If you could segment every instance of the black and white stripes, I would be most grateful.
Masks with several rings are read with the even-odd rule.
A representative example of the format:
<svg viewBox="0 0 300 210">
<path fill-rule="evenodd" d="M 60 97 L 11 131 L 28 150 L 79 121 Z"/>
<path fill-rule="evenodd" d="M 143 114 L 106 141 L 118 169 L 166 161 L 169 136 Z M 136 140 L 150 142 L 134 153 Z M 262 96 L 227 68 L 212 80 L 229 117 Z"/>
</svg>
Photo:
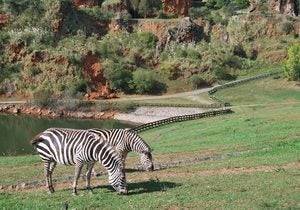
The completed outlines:
<svg viewBox="0 0 300 210">
<path fill-rule="evenodd" d="M 135 132 L 131 130 L 127 129 L 99 129 L 93 128 L 95 129 L 89 129 L 88 131 L 96 134 L 101 138 L 105 140 L 112 146 L 121 154 L 124 165 L 125 165 L 125 161 L 127 154 L 131 151 L 135 152 L 139 154 L 140 154 L 140 160 L 142 165 L 144 169 L 148 171 L 152 171 L 153 169 L 153 164 L 151 150 L 150 146 Z"/>
<path fill-rule="evenodd" d="M 126 181 L 123 164 L 121 158 L 117 152 L 101 137 L 92 133 L 87 130 L 81 130 L 57 128 L 50 128 L 36 136 L 31 142 L 35 147 L 44 163 L 45 169 L 46 183 L 50 193 L 54 192 L 52 181 L 52 174 L 56 164 L 71 165 L 75 165 L 75 174 L 73 186 L 73 193 L 77 194 L 77 183 L 83 164 L 87 164 L 88 168 L 86 186 L 90 191 L 90 183 L 91 173 L 94 163 L 98 160 L 107 169 L 109 176 L 109 181 L 113 188 L 120 193 L 127 193 Z"/>
</svg>

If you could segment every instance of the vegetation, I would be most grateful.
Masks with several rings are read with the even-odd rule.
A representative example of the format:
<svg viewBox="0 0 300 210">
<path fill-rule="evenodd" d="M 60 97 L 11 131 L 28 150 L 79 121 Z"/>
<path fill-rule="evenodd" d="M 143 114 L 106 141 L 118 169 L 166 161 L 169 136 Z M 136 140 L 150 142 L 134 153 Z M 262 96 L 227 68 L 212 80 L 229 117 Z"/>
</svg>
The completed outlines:
<svg viewBox="0 0 300 210">
<path fill-rule="evenodd" d="M 160 93 L 166 90 L 165 84 L 157 80 L 157 75 L 153 72 L 152 72 L 148 70 L 140 69 L 136 71 L 135 71 L 133 75 L 132 87 L 136 90 L 137 93 L 141 94 L 148 93 L 148 94 L 159 93 Z"/>
<path fill-rule="evenodd" d="M 254 74 L 250 70 L 267 66 L 274 63 L 281 63 L 286 53 L 286 46 L 297 43 L 297 39 L 293 36 L 294 31 L 293 18 L 272 16 L 278 23 L 277 31 L 271 33 L 283 35 L 275 38 L 265 36 L 269 18 L 265 17 L 260 21 L 252 21 L 242 14 L 236 12 L 249 6 L 248 0 L 225 1 L 221 0 L 211 0 L 194 5 L 190 10 L 190 16 L 194 18 L 201 17 L 211 29 L 202 33 L 201 37 L 197 37 L 197 42 L 190 43 L 186 42 L 179 43 L 171 39 L 169 43 L 161 49 L 159 47 L 164 39 L 142 29 L 131 22 L 129 18 L 163 18 L 161 1 L 145 0 L 132 0 L 128 1 L 130 7 L 127 11 L 115 12 L 110 8 L 121 3 L 116 0 L 99 2 L 95 7 L 75 7 L 71 1 L 67 0 L 21 0 L 17 2 L 10 0 L 1 0 L 0 5 L 0 13 L 9 14 L 9 22 L 1 28 L 0 37 L 0 94 L 12 95 L 32 96 L 41 90 L 51 90 L 54 97 L 59 98 L 69 95 L 74 98 L 82 98 L 87 92 L 98 91 L 95 79 L 91 78 L 92 73 L 88 66 L 88 56 L 93 56 L 98 59 L 101 70 L 111 89 L 117 92 L 146 94 L 153 94 L 165 92 L 171 93 L 201 87 L 200 83 L 209 85 L 226 80 L 232 80 L 241 75 Z M 161 90 L 153 90 L 154 83 L 147 80 L 149 84 L 141 84 L 141 74 L 140 69 L 148 70 L 145 77 L 151 78 L 150 74 L 157 76 Z M 116 17 L 122 31 L 110 32 L 109 20 Z M 289 61 L 287 69 L 292 69 L 296 61 Z M 295 77 L 298 73 L 291 73 L 289 77 Z M 169 32 L 177 31 L 176 27 Z M 159 22 L 165 20 L 150 20 Z M 200 78 L 204 81 L 198 80 L 194 78 Z"/>
<path fill-rule="evenodd" d="M 290 80 L 300 80 L 300 44 L 295 44 L 288 49 L 288 58 L 285 64 L 285 71 L 286 77 Z"/>
<path fill-rule="evenodd" d="M 289 82 L 282 79 L 267 79 L 254 82 L 252 82 L 218 91 L 215 95 L 218 99 L 219 98 L 224 101 L 229 102 L 233 105 L 261 104 L 285 103 L 289 106 L 288 104 L 297 102 L 300 100 L 299 89 L 294 83 Z M 236 95 L 236 92 L 241 93 Z"/>
</svg>

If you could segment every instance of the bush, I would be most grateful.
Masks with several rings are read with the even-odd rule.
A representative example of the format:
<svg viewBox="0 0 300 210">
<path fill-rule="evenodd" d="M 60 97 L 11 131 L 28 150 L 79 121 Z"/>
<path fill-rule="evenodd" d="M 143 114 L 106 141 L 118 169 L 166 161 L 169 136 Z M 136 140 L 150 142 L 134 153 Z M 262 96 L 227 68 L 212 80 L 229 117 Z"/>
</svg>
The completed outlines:
<svg viewBox="0 0 300 210">
<path fill-rule="evenodd" d="M 294 29 L 294 27 L 293 22 L 291 22 L 285 21 L 287 22 L 283 22 L 281 26 L 281 30 L 286 34 L 290 34 Z"/>
<path fill-rule="evenodd" d="M 216 79 L 221 80 L 232 80 L 236 78 L 236 77 L 230 74 L 224 70 L 225 69 L 219 66 L 217 66 L 216 68 L 215 66 L 214 72 L 213 72 Z"/>
<path fill-rule="evenodd" d="M 141 17 L 145 18 L 148 17 L 153 17 L 158 15 L 160 10 L 162 7 L 162 2 L 159 0 L 129 0 L 130 4 L 129 5 L 131 6 L 130 10 L 132 17 L 136 18 Z"/>
<path fill-rule="evenodd" d="M 139 69 L 133 73 L 133 79 L 131 85 L 134 89 L 136 93 L 143 94 L 145 93 L 152 94 L 164 92 L 166 89 L 166 85 L 157 80 L 157 76 L 154 72 L 147 70 L 141 69 Z"/>
<path fill-rule="evenodd" d="M 167 62 L 169 61 L 162 63 L 160 66 L 159 72 L 160 72 L 164 75 L 170 80 L 175 80 L 181 76 L 182 74 L 180 67 L 179 69 L 180 65 L 180 64 L 176 62 Z"/>
<path fill-rule="evenodd" d="M 137 32 L 136 35 L 136 37 L 132 37 L 135 41 L 135 42 L 139 43 L 140 47 L 146 48 L 148 49 L 152 49 L 156 47 L 156 42 L 157 44 L 158 39 L 153 33 L 147 32 Z M 138 39 L 135 39 L 136 38 Z"/>
<path fill-rule="evenodd" d="M 286 77 L 290 80 L 300 80 L 300 44 L 295 44 L 288 49 L 288 58 L 286 62 L 285 63 L 284 68 Z"/>
<path fill-rule="evenodd" d="M 104 64 L 104 74 L 105 78 L 109 81 L 109 85 L 111 89 L 116 90 L 127 92 L 130 92 L 131 90 L 129 86 L 129 84 L 132 79 L 132 73 L 128 70 L 127 69 L 126 65 L 123 63 L 122 62 L 106 61 Z"/>
<path fill-rule="evenodd" d="M 55 105 L 55 101 L 52 97 L 53 93 L 54 92 L 49 89 L 38 89 L 34 91 L 33 94 L 34 103 L 37 105 L 41 107 L 48 107 L 53 106 L 54 103 Z"/>
<path fill-rule="evenodd" d="M 191 84 L 193 89 L 196 89 L 207 86 L 207 83 L 201 76 L 197 75 L 192 75 L 189 79 L 189 83 Z"/>
<path fill-rule="evenodd" d="M 228 0 L 208 0 L 206 5 L 207 5 L 208 8 L 213 9 L 219 9 L 223 7 L 229 6 L 232 7 L 236 7 L 236 9 L 242 9 L 246 8 L 250 5 L 250 1 L 248 0 L 236 0 L 232 1 Z"/>
</svg>

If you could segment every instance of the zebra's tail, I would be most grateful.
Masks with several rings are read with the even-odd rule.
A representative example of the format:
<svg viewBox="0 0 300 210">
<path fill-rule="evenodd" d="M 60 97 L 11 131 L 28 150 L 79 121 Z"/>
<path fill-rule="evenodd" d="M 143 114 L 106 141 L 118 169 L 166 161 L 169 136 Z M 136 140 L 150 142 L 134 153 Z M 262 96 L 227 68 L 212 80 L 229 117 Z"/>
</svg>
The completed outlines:
<svg viewBox="0 0 300 210">
<path fill-rule="evenodd" d="M 30 142 L 32 145 L 36 145 L 37 143 L 43 141 L 44 140 L 40 135 L 41 134 L 36 135 Z"/>
</svg>

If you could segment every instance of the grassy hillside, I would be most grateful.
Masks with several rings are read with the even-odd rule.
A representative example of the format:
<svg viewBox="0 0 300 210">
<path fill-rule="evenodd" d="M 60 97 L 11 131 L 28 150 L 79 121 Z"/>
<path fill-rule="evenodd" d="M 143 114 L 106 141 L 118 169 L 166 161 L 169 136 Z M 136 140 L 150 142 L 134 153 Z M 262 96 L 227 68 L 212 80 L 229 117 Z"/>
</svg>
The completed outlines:
<svg viewBox="0 0 300 210">
<path fill-rule="evenodd" d="M 141 133 L 154 150 L 155 162 L 169 163 L 178 160 L 186 160 L 196 157 L 216 157 L 213 159 L 200 161 L 187 165 L 183 164 L 177 167 L 151 172 L 127 172 L 130 192 L 128 196 L 119 196 L 108 187 L 106 177 L 94 179 L 94 186 L 100 184 L 94 191 L 94 196 L 83 190 L 79 191 L 80 195 L 72 198 L 69 182 L 56 184 L 57 192 L 50 196 L 45 193 L 45 189 L 40 187 L 21 191 L 2 191 L 0 195 L 0 205 L 5 208 L 60 208 L 66 203 L 72 208 L 96 208 L 100 206 L 105 209 L 115 208 L 119 209 L 140 208 L 144 209 L 153 208 L 190 208 L 194 207 L 215 209 L 220 208 L 254 209 L 269 208 L 299 208 L 300 200 L 299 187 L 300 115 L 300 101 L 297 95 L 299 88 L 282 80 L 266 79 L 259 81 L 255 81 L 239 88 L 237 87 L 218 92 L 220 97 L 224 91 L 224 99 L 231 97 L 233 101 L 240 95 L 246 98 L 251 96 L 249 90 L 250 86 L 261 98 L 253 98 L 252 102 L 256 104 L 265 101 L 273 104 L 269 106 L 238 107 L 234 108 L 234 114 L 207 119 L 177 123 L 164 126 Z M 36 156 L 27 156 L 25 157 L 0 157 L 0 184 L 4 184 L 43 178 L 42 165 Z M 61 166 L 55 172 L 55 177 L 73 173 L 73 168 Z M 297 102 L 289 105 L 281 105 L 282 100 L 277 100 L 283 90 L 287 95 L 283 100 Z M 269 89 L 273 89 L 272 84 L 287 84 L 276 90 L 272 96 L 265 94 Z M 132 166 L 137 160 L 135 156 L 129 156 L 128 167 Z M 235 96 L 229 94 L 230 90 Z M 81 187 L 85 182 L 81 181 Z"/>
<path fill-rule="evenodd" d="M 174 19 L 173 25 L 164 19 L 170 17 L 162 15 L 161 1 L 131 1 L 131 8 L 118 13 L 113 10 L 114 6 L 106 5 L 118 5 L 119 1 L 95 1 L 93 6 L 82 7 L 69 0 L 19 0 L 17 3 L 11 0 L 0 0 L 1 27 L 0 36 L 0 95 L 7 97 L 15 96 L 39 98 L 40 94 L 50 97 L 93 98 L 110 97 L 110 92 L 123 92 L 127 94 L 155 94 L 180 92 L 201 87 L 225 80 L 231 80 L 242 75 L 250 75 L 267 66 L 281 64 L 286 57 L 286 48 L 299 41 L 296 26 L 297 18 L 274 14 L 267 11 L 258 11 L 254 14 L 245 14 L 239 10 L 249 7 L 249 1 L 245 0 L 233 1 L 217 1 L 211 0 L 194 5 L 190 10 L 190 15 L 194 22 L 191 26 L 183 26 L 190 23 L 183 22 L 179 19 Z M 187 30 L 186 34 L 177 35 L 183 39 L 178 41 L 176 37 L 167 37 Z M 136 17 L 143 18 L 153 17 L 158 18 L 148 22 L 143 19 L 131 19 Z M 119 15 L 122 19 L 116 20 L 112 18 Z M 163 42 L 170 39 L 169 43 Z"/>
</svg>

